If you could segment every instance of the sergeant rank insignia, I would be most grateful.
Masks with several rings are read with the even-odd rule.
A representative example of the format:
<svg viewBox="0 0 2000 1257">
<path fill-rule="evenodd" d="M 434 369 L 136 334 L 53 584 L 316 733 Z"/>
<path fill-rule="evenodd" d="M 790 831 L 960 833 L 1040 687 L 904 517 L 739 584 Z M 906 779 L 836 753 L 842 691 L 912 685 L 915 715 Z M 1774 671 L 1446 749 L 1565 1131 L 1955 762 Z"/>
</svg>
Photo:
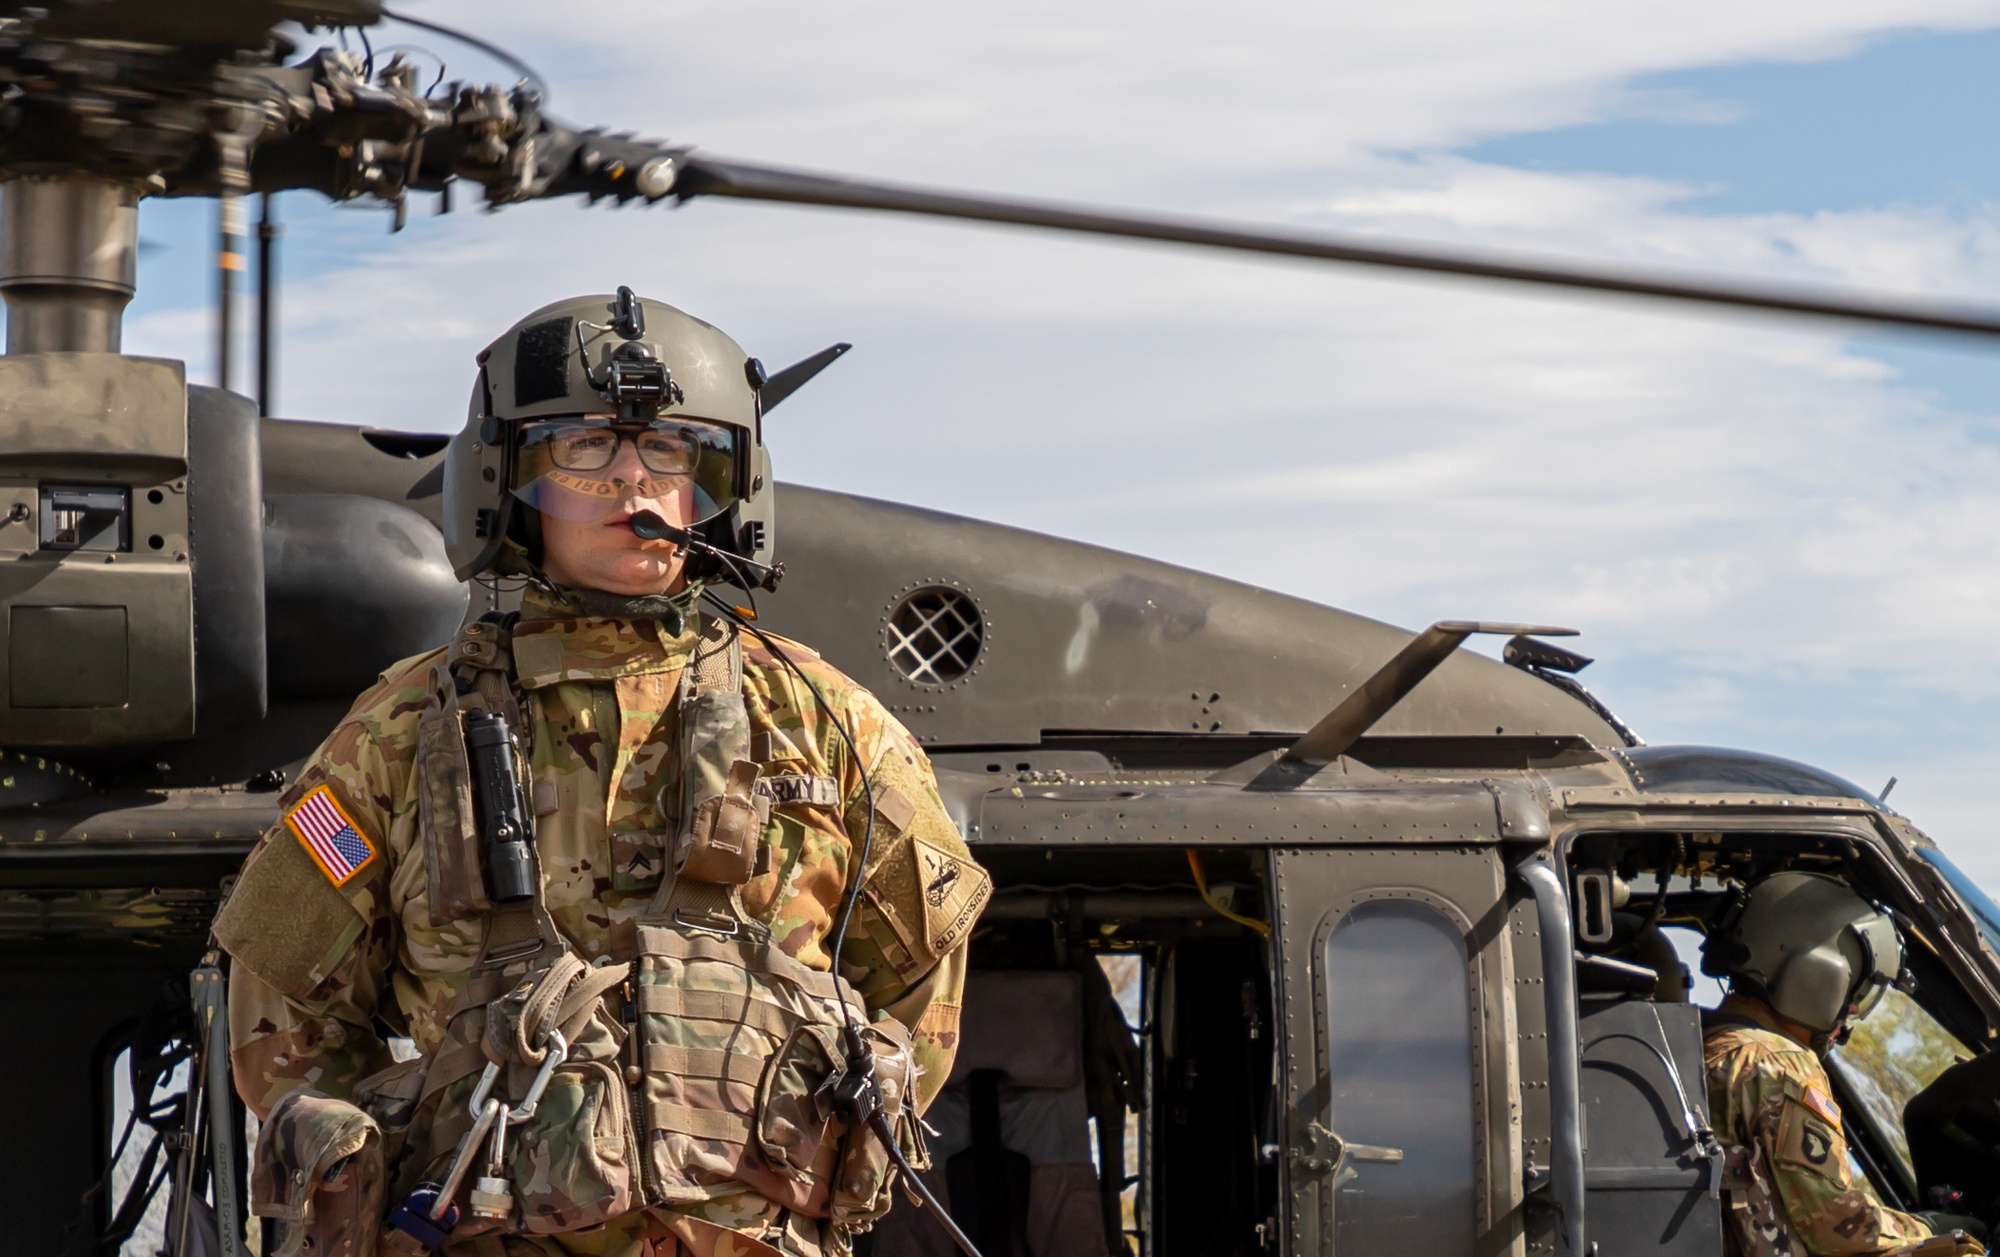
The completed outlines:
<svg viewBox="0 0 2000 1257">
<path fill-rule="evenodd" d="M 299 801 L 285 817 L 285 822 L 335 887 L 343 886 L 378 857 L 377 849 L 345 812 L 327 785 L 320 784 Z"/>
</svg>

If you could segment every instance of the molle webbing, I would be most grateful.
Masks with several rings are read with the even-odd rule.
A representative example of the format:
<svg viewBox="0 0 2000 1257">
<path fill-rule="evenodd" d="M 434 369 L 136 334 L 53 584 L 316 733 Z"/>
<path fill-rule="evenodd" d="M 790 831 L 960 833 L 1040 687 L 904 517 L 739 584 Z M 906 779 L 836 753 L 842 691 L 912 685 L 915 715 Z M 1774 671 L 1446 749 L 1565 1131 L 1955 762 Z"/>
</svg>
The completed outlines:
<svg viewBox="0 0 2000 1257">
<path fill-rule="evenodd" d="M 636 1002 L 639 1013 L 744 1026 L 781 1037 L 801 1023 L 795 1012 L 787 1006 L 746 995 L 714 990 L 688 990 L 676 987 L 642 985 L 637 992 Z"/>
<path fill-rule="evenodd" d="M 643 1114 L 648 1129 L 660 1135 L 681 1136 L 732 1150 L 748 1149 L 754 1141 L 759 1089 L 769 1075 L 772 1056 L 801 1033 L 830 1033 L 848 1014 L 865 1023 L 868 1017 L 850 988 L 832 974 L 811 970 L 769 942 L 743 937 L 726 938 L 688 930 L 643 925 L 638 931 L 638 982 L 634 994 L 643 1042 L 637 1056 L 647 1078 Z M 676 1156 L 674 1142 L 654 1146 L 654 1156 Z M 671 1164 L 661 1167 L 673 1178 L 682 1167 Z"/>
<path fill-rule="evenodd" d="M 769 939 L 768 927 L 752 919 L 741 907 L 739 887 L 702 881 L 671 873 L 646 913 L 648 919 L 700 931 L 713 931 L 720 935 L 732 935 L 762 942 Z"/>
<path fill-rule="evenodd" d="M 851 986 L 828 972 L 812 969 L 770 942 L 754 943 L 652 927 L 639 928 L 639 954 L 643 957 L 692 960 L 712 960 L 745 968 L 796 989 L 812 999 L 825 1002 L 844 997 L 859 1010 L 860 1004 Z"/>
<path fill-rule="evenodd" d="M 646 1106 L 646 1125 L 648 1130 L 686 1135 L 701 1139 L 715 1140 L 742 1147 L 748 1147 L 753 1127 L 750 1115 L 710 1108 L 697 1108 L 658 1099 L 648 1099 Z"/>
<path fill-rule="evenodd" d="M 697 1049 L 657 1043 L 645 1046 L 642 1061 L 645 1072 L 671 1074 L 678 1076 L 741 1082 L 753 1085 L 760 1081 L 764 1067 L 763 1063 L 751 1057 L 718 1049 Z"/>
<path fill-rule="evenodd" d="M 710 692 L 740 693 L 742 680 L 742 655 L 739 636 L 732 622 L 719 618 L 704 618 L 702 630 L 695 643 L 693 656 L 687 666 L 688 687 L 691 694 L 697 696 Z"/>
</svg>

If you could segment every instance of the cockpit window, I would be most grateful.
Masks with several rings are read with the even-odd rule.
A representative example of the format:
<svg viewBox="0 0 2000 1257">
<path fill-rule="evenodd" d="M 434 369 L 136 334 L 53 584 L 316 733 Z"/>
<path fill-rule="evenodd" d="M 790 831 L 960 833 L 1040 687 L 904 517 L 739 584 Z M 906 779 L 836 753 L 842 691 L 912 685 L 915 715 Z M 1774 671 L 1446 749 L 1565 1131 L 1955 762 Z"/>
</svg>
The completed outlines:
<svg viewBox="0 0 2000 1257">
<path fill-rule="evenodd" d="M 1973 915 L 1987 944 L 2000 953 L 2000 906 L 1938 849 L 1930 847 L 1918 847 L 1919 854 L 1937 868 Z"/>
<path fill-rule="evenodd" d="M 1933 1082 L 1944 1070 L 1972 1053 L 1908 995 L 1891 987 L 1866 1019 L 1855 1024 L 1846 1044 L 1829 1052 L 1827 1061 L 1865 1112 L 1866 1120 L 1890 1156 L 1907 1193 L 1914 1196 L 1915 1175 L 1903 1126 L 1903 1111 L 1909 1100 Z"/>
</svg>

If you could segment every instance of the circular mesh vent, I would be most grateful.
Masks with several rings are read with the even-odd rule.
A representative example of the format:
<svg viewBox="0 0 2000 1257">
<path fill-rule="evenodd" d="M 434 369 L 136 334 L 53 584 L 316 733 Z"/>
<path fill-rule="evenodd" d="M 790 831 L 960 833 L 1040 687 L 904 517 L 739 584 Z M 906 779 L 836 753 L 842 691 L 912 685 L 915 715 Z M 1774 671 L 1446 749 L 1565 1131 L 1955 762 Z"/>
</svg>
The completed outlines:
<svg viewBox="0 0 2000 1257">
<path fill-rule="evenodd" d="M 966 676 L 976 660 L 983 641 L 983 625 L 979 610 L 968 595 L 953 588 L 934 586 L 916 590 L 902 599 L 890 613 L 885 638 L 888 660 L 904 677 L 919 684 L 947 684 Z"/>
</svg>

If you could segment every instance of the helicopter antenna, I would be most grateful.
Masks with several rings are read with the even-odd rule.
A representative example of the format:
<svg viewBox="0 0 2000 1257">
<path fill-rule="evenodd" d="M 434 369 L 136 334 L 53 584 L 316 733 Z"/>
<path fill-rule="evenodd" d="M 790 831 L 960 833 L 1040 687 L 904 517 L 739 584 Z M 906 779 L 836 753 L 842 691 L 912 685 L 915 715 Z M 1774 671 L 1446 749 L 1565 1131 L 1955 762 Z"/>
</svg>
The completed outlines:
<svg viewBox="0 0 2000 1257">
<path fill-rule="evenodd" d="M 384 7 L 381 11 L 384 17 L 449 38 L 476 49 L 494 58 L 515 71 L 533 85 L 545 102 L 550 96 L 546 79 L 528 63 L 506 50 L 463 31 L 441 24 L 418 18 Z"/>
</svg>

